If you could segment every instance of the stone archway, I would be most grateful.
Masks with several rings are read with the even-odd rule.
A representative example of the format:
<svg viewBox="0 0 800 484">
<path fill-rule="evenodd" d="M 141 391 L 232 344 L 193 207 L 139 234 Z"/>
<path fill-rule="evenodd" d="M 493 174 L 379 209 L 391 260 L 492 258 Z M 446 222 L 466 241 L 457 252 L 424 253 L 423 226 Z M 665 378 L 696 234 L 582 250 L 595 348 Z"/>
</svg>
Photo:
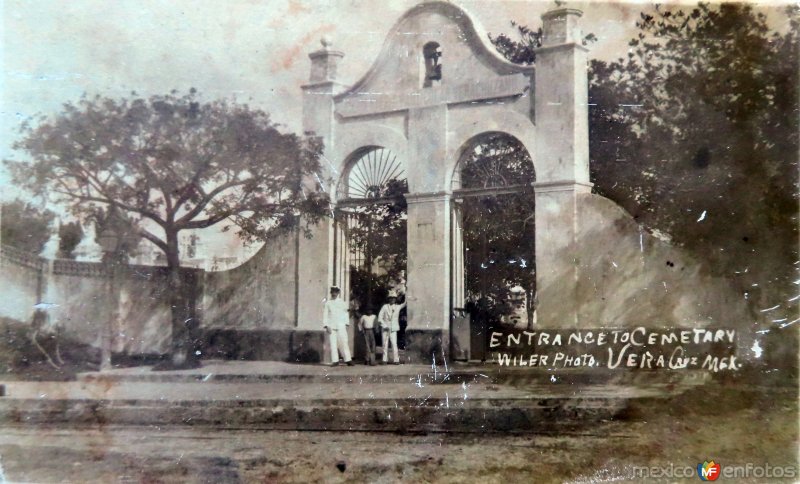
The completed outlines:
<svg viewBox="0 0 800 484">
<path fill-rule="evenodd" d="M 501 326 L 530 329 L 535 319 L 536 268 L 535 198 L 533 187 L 536 178 L 533 161 L 525 146 L 517 138 L 502 132 L 487 132 L 473 137 L 464 144 L 452 177 L 453 214 L 452 219 L 452 304 L 454 312 L 464 309 L 471 318 L 470 355 L 472 359 L 485 360 L 486 336 L 492 327 Z"/>
<path fill-rule="evenodd" d="M 356 150 L 348 159 L 337 187 L 334 223 L 334 283 L 340 286 L 353 311 L 353 317 L 357 318 L 369 308 L 376 314 L 391 291 L 404 298 L 407 253 L 406 240 L 407 207 L 404 195 L 408 190 L 405 160 L 390 150 L 380 146 L 368 146 Z M 357 359 L 364 354 L 361 338 L 354 338 L 354 355 Z M 405 324 L 403 319 L 398 340 L 403 343 Z"/>
<path fill-rule="evenodd" d="M 392 27 L 375 63 L 356 84 L 346 88 L 337 83 L 338 64 L 345 54 L 334 49 L 331 41 L 325 38 L 321 49 L 310 54 L 312 72 L 304 90 L 304 130 L 318 134 L 325 144 L 324 172 L 319 177 L 337 201 L 337 210 L 345 206 L 336 182 L 348 171 L 351 153 L 359 153 L 359 147 L 390 149 L 407 160 L 407 226 L 408 348 L 408 360 L 429 362 L 447 356 L 454 302 L 462 298 L 452 280 L 455 233 L 459 230 L 453 207 L 467 193 L 452 185 L 453 168 L 462 145 L 485 132 L 503 132 L 516 138 L 536 162 L 536 225 L 547 229 L 536 231 L 536 253 L 538 294 L 548 286 L 572 298 L 576 279 L 573 267 L 558 263 L 547 265 L 548 254 L 573 250 L 575 235 L 575 208 L 579 194 L 589 191 L 585 51 L 578 26 L 579 11 L 561 8 L 544 14 L 544 45 L 537 53 L 537 67 L 510 64 L 495 51 L 485 32 L 466 11 L 447 1 L 428 1 L 411 9 Z M 312 301 L 325 297 L 327 286 L 345 279 L 342 224 L 332 221 L 318 224 L 311 239 L 298 239 L 298 301 Z M 297 325 L 304 328 L 317 328 L 320 308 L 299 303 Z M 577 309 L 569 314 L 554 311 L 557 321 L 572 324 L 577 320 Z M 544 231 L 548 244 L 539 243 Z"/>
</svg>

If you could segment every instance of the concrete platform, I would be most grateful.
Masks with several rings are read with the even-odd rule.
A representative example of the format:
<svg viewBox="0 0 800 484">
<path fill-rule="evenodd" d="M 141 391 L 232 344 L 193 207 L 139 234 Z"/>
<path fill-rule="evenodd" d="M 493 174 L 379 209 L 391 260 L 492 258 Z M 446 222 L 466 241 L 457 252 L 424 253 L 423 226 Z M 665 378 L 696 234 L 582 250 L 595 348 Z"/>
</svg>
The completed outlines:
<svg viewBox="0 0 800 484">
<path fill-rule="evenodd" d="M 496 364 L 464 363 L 412 364 L 367 366 L 360 362 L 352 366 L 342 365 L 335 367 L 319 364 L 299 364 L 271 361 L 243 361 L 205 360 L 201 368 L 185 370 L 163 371 L 154 371 L 148 366 L 120 368 L 105 372 L 91 372 L 79 374 L 78 381 L 187 383 L 194 382 L 213 382 L 272 383 L 276 382 L 317 383 L 427 383 L 438 384 L 491 383 L 522 387 L 543 384 L 547 387 L 558 385 L 599 385 L 606 384 L 639 386 L 658 385 L 694 385 L 709 382 L 709 373 L 689 370 L 674 371 L 610 370 L 603 368 L 576 368 L 556 369 L 500 366 Z"/>
<path fill-rule="evenodd" d="M 591 383 L 592 372 L 557 372 L 527 368 L 503 368 L 484 366 L 437 367 L 420 365 L 331 367 L 268 362 L 212 361 L 195 370 L 155 372 L 148 367 L 116 369 L 108 372 L 83 374 L 74 382 L 4 382 L 7 396 L 0 398 L 0 423 L 33 425 L 44 424 L 93 425 L 181 425 L 280 430 L 346 430 L 412 432 L 572 432 L 598 421 L 615 419 L 632 399 L 663 398 L 681 393 L 696 384 L 702 383 L 702 379 L 635 384 L 615 384 L 613 372 L 598 372 Z"/>
</svg>

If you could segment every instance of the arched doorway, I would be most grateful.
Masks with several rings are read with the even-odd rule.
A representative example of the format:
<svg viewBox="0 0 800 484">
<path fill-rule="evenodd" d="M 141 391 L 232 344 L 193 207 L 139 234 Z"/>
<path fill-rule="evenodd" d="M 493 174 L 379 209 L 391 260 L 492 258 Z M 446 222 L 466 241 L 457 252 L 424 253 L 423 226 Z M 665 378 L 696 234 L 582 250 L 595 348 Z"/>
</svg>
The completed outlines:
<svg viewBox="0 0 800 484">
<path fill-rule="evenodd" d="M 351 156 L 337 188 L 335 244 L 334 262 L 335 274 L 334 279 L 348 299 L 357 318 L 369 307 L 377 314 L 390 293 L 395 293 L 403 302 L 405 295 L 405 281 L 407 258 L 406 237 L 407 205 L 404 195 L 408 190 L 405 160 L 399 158 L 389 150 L 376 145 L 359 150 Z M 364 355 L 363 339 L 359 336 L 355 338 L 354 350 L 356 359 Z M 401 330 L 398 336 L 398 347 L 404 348 L 405 318 L 401 314 Z"/>
<path fill-rule="evenodd" d="M 453 176 L 452 188 L 453 198 L 452 304 L 454 308 L 464 308 L 471 318 L 471 358 L 483 360 L 486 356 L 486 337 L 492 327 L 500 325 L 522 329 L 532 328 L 536 317 L 535 204 L 533 185 L 535 178 L 534 165 L 528 152 L 519 140 L 505 133 L 493 132 L 480 135 L 470 140 L 463 148 Z"/>
</svg>

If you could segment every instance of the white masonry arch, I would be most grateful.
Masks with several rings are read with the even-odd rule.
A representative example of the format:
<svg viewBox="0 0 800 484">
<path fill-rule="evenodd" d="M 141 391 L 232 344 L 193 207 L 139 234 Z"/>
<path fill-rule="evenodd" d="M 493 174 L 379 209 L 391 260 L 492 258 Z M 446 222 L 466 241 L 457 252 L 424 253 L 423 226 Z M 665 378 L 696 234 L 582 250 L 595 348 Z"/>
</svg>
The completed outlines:
<svg viewBox="0 0 800 484">
<path fill-rule="evenodd" d="M 544 228 L 536 234 L 537 284 L 546 294 L 551 281 L 561 296 L 560 307 L 575 289 L 563 286 L 575 277 L 564 275 L 573 269 L 559 265 L 551 255 L 572 249 L 577 196 L 589 191 L 586 53 L 577 23 L 580 11 L 562 8 L 543 14 L 544 46 L 537 51 L 537 68 L 509 63 L 496 52 L 483 29 L 461 8 L 445 0 L 421 3 L 404 14 L 390 31 L 373 66 L 350 88 L 336 83 L 337 66 L 345 54 L 335 50 L 330 40 L 323 40 L 322 49 L 310 54 L 312 66 L 309 84 L 304 86 L 304 129 L 321 137 L 325 144 L 325 178 L 335 205 L 338 201 L 336 187 L 353 154 L 366 147 L 380 146 L 404 158 L 407 168 L 408 193 L 407 266 L 409 360 L 429 360 L 431 354 L 448 349 L 453 295 L 451 259 L 453 236 L 451 180 L 462 149 L 474 137 L 485 132 L 503 132 L 520 141 L 534 161 L 536 176 L 536 224 Z M 336 279 L 337 230 L 333 221 L 319 224 L 312 239 L 299 239 L 298 300 L 319 300 Z M 297 326 L 316 327 L 321 308 L 300 309 Z M 577 322 L 577 306 L 572 313 L 557 312 L 561 324 Z M 319 258 L 322 253 L 328 264 L 301 262 L 308 258 Z"/>
</svg>

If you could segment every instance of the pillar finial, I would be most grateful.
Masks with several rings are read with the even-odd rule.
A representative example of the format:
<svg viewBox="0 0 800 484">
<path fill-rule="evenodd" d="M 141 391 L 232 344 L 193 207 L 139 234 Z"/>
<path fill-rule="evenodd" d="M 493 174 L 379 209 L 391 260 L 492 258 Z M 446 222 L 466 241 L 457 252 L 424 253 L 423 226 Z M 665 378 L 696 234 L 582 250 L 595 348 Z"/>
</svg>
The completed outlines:
<svg viewBox="0 0 800 484">
<path fill-rule="evenodd" d="M 320 38 L 321 49 L 309 54 L 312 64 L 310 78 L 310 83 L 320 83 L 336 81 L 338 63 L 345 54 L 339 51 L 332 50 L 333 42 L 332 38 L 326 34 Z"/>
<path fill-rule="evenodd" d="M 320 42 L 323 47 L 323 49 L 328 50 L 330 50 L 330 48 L 333 44 L 333 40 L 328 34 L 324 35 L 320 38 Z"/>
</svg>

